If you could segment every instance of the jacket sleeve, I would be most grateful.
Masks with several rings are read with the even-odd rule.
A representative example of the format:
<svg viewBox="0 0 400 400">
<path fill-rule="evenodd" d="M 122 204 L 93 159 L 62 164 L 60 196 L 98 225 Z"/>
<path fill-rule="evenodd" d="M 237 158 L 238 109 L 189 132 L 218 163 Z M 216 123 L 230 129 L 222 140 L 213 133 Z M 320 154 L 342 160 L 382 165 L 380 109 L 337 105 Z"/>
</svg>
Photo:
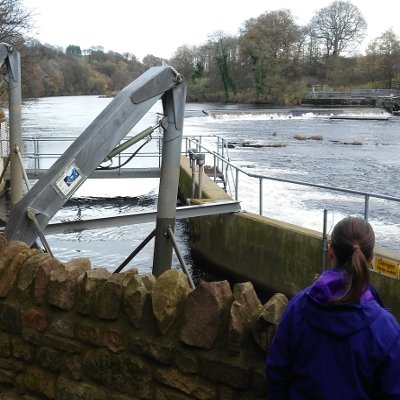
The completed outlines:
<svg viewBox="0 0 400 400">
<path fill-rule="evenodd" d="M 275 335 L 268 352 L 265 368 L 267 382 L 268 400 L 285 400 L 289 399 L 289 389 L 291 381 L 291 374 L 293 358 L 292 354 L 291 345 L 293 339 L 292 332 L 292 324 L 294 309 L 293 304 L 291 301 L 286 308 L 278 327 Z"/>
<path fill-rule="evenodd" d="M 400 400 L 400 329 L 398 329 L 399 333 L 396 338 L 388 353 L 384 363 L 380 367 L 378 371 L 378 394 L 379 398 Z"/>
</svg>

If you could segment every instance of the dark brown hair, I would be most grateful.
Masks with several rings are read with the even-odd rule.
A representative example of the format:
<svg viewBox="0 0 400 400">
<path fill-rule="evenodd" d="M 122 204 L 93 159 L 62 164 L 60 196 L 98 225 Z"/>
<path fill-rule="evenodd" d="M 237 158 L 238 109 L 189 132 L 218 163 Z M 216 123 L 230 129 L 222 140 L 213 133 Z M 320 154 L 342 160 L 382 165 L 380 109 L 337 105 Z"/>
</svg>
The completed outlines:
<svg viewBox="0 0 400 400">
<path fill-rule="evenodd" d="M 342 296 L 331 301 L 330 304 L 344 304 L 358 301 L 369 283 L 369 263 L 372 259 L 375 243 L 375 234 L 370 224 L 366 220 L 356 217 L 347 217 L 336 224 L 333 230 L 331 245 L 336 259 L 336 263 L 335 267 L 348 273 L 350 277 L 349 284 L 346 291 Z"/>
</svg>

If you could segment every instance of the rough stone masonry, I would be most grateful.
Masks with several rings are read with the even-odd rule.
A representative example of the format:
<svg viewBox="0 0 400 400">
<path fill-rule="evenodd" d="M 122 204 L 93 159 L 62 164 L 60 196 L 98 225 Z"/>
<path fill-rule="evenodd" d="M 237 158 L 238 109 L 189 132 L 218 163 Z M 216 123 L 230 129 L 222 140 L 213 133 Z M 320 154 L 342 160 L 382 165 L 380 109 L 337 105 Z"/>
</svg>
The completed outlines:
<svg viewBox="0 0 400 400">
<path fill-rule="evenodd" d="M 263 306 L 250 283 L 238 283 L 231 287 L 227 281 L 202 282 L 194 289 L 190 289 L 186 276 L 173 267 L 157 279 L 151 275 L 139 275 L 136 269 L 114 275 L 105 268 L 91 268 L 90 259 L 80 258 L 64 263 L 37 249 L 32 249 L 22 242 L 8 242 L 0 235 L 0 400 L 40 400 L 45 399 L 68 400 L 136 400 L 140 399 L 171 400 L 190 400 L 266 399 L 267 390 L 264 374 L 264 363 L 269 344 L 287 302 L 285 295 L 276 294 Z"/>
</svg>

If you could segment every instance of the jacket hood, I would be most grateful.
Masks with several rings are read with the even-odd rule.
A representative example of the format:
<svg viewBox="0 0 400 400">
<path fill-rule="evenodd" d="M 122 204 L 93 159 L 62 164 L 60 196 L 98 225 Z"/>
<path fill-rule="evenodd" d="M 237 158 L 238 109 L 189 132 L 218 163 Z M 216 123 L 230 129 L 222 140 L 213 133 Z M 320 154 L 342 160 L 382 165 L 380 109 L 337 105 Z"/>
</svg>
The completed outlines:
<svg viewBox="0 0 400 400">
<path fill-rule="evenodd" d="M 306 301 L 304 305 L 304 315 L 307 321 L 316 329 L 337 337 L 344 337 L 352 335 L 370 325 L 377 316 L 380 308 L 369 289 L 365 291 L 357 303 L 342 305 L 329 305 L 325 303 L 330 300 L 338 297 L 344 294 L 349 278 L 346 273 L 336 270 L 329 270 L 324 272 L 318 280 L 313 285 L 308 288 Z"/>
</svg>

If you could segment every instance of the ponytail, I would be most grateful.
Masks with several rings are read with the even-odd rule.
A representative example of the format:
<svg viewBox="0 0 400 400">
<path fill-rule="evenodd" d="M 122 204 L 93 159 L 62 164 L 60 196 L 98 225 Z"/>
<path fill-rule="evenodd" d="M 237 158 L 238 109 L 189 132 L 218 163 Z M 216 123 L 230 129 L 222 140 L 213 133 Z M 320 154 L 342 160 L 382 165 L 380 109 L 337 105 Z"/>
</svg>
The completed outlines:
<svg viewBox="0 0 400 400">
<path fill-rule="evenodd" d="M 345 292 L 343 295 L 330 301 L 329 304 L 345 304 L 358 302 L 362 294 L 367 288 L 369 284 L 369 263 L 373 256 L 373 252 L 375 244 L 375 234 L 370 224 L 362 218 L 348 217 L 339 222 L 335 227 L 332 233 L 332 248 L 336 258 L 337 268 L 346 272 L 349 276 L 349 282 Z"/>
</svg>

